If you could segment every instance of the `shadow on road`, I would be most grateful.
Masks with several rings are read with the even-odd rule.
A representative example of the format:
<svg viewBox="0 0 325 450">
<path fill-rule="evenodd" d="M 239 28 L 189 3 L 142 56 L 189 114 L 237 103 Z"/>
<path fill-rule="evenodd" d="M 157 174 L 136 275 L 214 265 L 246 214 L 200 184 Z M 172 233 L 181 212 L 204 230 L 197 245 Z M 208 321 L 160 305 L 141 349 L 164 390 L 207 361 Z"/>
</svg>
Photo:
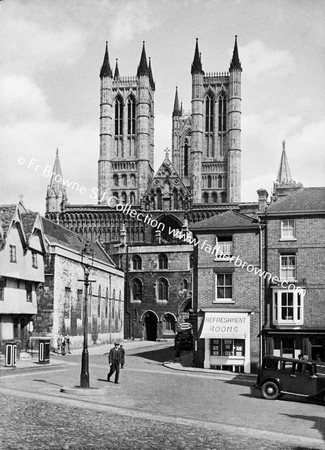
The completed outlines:
<svg viewBox="0 0 325 450">
<path fill-rule="evenodd" d="M 139 357 L 162 363 L 166 361 L 173 360 L 174 356 L 174 348 L 172 347 L 167 347 L 167 348 L 143 351 L 142 349 L 138 350 L 139 349 L 129 352 L 127 352 L 127 355 Z"/>
<path fill-rule="evenodd" d="M 313 427 L 311 428 L 318 430 L 322 436 L 322 438 L 325 442 L 325 418 L 321 417 L 305 415 L 291 414 L 286 414 L 282 413 L 281 415 L 286 416 L 290 418 L 297 419 L 301 419 L 307 421 L 313 422 Z"/>
</svg>

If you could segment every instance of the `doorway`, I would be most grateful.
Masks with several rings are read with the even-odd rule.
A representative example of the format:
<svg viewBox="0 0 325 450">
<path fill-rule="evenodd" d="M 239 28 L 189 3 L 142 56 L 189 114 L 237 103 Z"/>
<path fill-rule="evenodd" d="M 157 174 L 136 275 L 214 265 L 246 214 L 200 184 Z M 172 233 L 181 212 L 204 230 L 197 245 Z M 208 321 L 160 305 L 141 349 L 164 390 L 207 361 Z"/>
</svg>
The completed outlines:
<svg viewBox="0 0 325 450">
<path fill-rule="evenodd" d="M 156 316 L 153 312 L 149 311 L 145 314 L 144 320 L 144 324 L 146 336 L 146 340 L 151 341 L 156 341 L 157 337 L 157 318 Z"/>
</svg>

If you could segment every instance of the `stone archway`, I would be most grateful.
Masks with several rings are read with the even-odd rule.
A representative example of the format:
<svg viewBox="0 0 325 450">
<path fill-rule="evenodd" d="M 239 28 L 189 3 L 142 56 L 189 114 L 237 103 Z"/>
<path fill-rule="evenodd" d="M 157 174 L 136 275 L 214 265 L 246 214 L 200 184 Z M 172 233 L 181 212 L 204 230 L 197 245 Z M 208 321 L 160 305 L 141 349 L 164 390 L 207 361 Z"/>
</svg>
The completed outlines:
<svg viewBox="0 0 325 450">
<path fill-rule="evenodd" d="M 157 337 L 157 316 L 153 312 L 149 311 L 143 316 L 143 321 L 144 335 L 144 339 L 145 339 L 149 341 L 156 341 Z"/>
</svg>

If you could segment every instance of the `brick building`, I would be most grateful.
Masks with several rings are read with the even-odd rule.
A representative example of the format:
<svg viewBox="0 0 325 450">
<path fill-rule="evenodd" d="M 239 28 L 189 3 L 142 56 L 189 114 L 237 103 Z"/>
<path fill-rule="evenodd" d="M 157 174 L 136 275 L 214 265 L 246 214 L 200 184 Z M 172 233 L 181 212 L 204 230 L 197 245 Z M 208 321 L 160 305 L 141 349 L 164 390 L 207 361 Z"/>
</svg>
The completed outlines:
<svg viewBox="0 0 325 450">
<path fill-rule="evenodd" d="M 196 234 L 194 279 L 193 284 L 193 308 L 197 316 L 197 326 L 195 332 L 195 343 L 194 360 L 199 367 L 214 368 L 248 373 L 257 366 L 259 355 L 259 308 L 262 296 L 260 277 L 255 274 L 255 270 L 259 270 L 261 266 L 262 227 L 256 219 L 234 211 L 228 211 L 212 217 L 191 226 L 190 229 Z"/>
<path fill-rule="evenodd" d="M 72 348 L 81 348 L 83 341 L 83 309 L 85 292 L 83 260 L 82 253 L 87 243 L 86 239 L 59 225 L 44 218 L 42 220 L 46 242 L 47 254 L 45 260 L 45 283 L 39 291 L 37 315 L 35 320 L 34 333 L 51 337 L 53 347 L 56 347 L 57 338 L 60 333 L 64 335 L 69 334 Z M 93 344 L 111 342 L 115 339 L 123 339 L 124 315 L 124 273 L 118 269 L 112 260 L 99 243 L 90 243 L 91 254 L 90 282 L 88 301 L 88 322 L 89 342 Z"/>
<path fill-rule="evenodd" d="M 122 229 L 122 243 L 110 247 L 110 253 L 115 261 L 124 269 L 126 278 L 125 303 L 125 337 L 138 338 L 149 340 L 169 338 L 174 338 L 177 325 L 182 322 L 189 319 L 189 315 L 192 305 L 192 258 L 193 246 L 182 242 L 176 242 L 162 243 L 159 231 L 155 245 L 147 244 L 126 244 L 126 231 Z"/>
<path fill-rule="evenodd" d="M 301 184 L 298 189 L 291 180 L 291 189 L 287 190 L 285 196 L 281 188 L 281 196 L 277 196 L 278 179 L 274 193 L 273 200 L 261 217 L 265 220 L 267 240 L 266 268 L 269 273 L 278 278 L 277 282 L 267 279 L 265 300 L 266 308 L 266 323 L 264 329 L 265 353 L 290 357 L 296 357 L 300 354 L 306 355 L 310 358 L 315 359 L 317 354 L 325 362 L 325 310 L 324 306 L 325 298 L 325 188 L 303 188 Z M 282 188 L 286 185 L 283 181 Z"/>
</svg>

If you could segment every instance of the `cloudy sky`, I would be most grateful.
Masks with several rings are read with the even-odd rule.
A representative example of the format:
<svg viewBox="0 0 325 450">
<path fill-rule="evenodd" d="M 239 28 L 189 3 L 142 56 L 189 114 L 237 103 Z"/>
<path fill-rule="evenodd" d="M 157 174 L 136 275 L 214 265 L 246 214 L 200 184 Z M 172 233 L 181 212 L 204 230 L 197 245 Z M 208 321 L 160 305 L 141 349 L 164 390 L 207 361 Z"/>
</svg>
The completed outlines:
<svg viewBox="0 0 325 450">
<path fill-rule="evenodd" d="M 166 147 L 171 147 L 171 116 L 176 84 L 185 110 L 190 110 L 191 82 L 190 68 L 194 53 L 195 37 L 199 38 L 203 67 L 206 72 L 225 71 L 229 68 L 235 34 L 238 35 L 239 53 L 243 68 L 242 85 L 242 201 L 256 201 L 256 190 L 263 186 L 270 192 L 277 173 L 281 154 L 282 140 L 286 139 L 286 149 L 293 178 L 307 186 L 325 186 L 325 2 L 321 0 L 129 0 L 1 0 L 0 8 L 0 203 L 15 203 L 22 193 L 26 207 L 44 213 L 48 166 L 54 165 L 55 149 L 59 147 L 62 169 L 65 177 L 87 187 L 88 191 L 97 186 L 97 163 L 99 152 L 99 72 L 104 55 L 105 41 L 109 41 L 111 65 L 119 58 L 120 75 L 135 75 L 141 52 L 142 40 L 146 42 L 147 55 L 151 57 L 156 86 L 155 103 L 155 170 L 159 167 Z M 90 197 L 70 190 L 68 196 L 70 203 L 91 203 Z M 32 158 L 36 160 L 39 168 L 29 163 Z"/>
</svg>

